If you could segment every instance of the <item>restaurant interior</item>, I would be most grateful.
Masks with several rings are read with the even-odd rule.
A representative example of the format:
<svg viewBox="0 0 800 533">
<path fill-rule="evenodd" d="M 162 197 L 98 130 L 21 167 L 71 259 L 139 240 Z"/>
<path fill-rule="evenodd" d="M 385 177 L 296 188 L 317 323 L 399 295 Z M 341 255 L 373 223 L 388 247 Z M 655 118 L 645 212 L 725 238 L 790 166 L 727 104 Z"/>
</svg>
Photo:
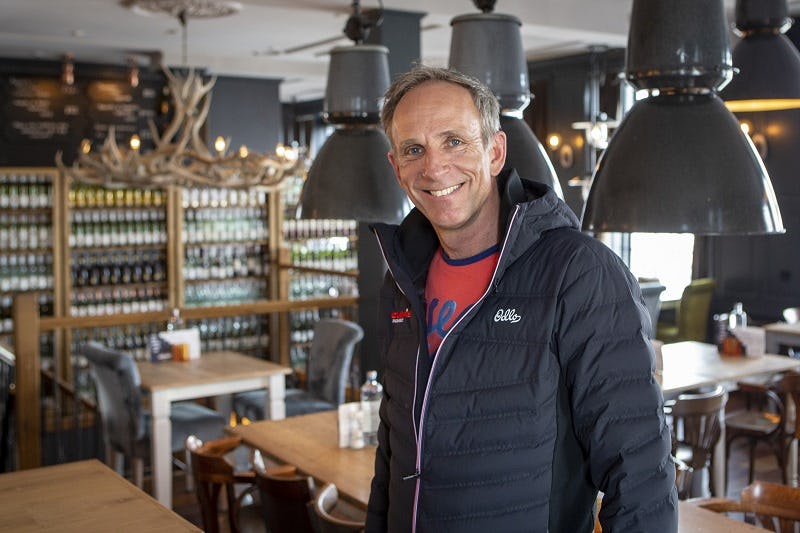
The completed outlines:
<svg viewBox="0 0 800 533">
<path fill-rule="evenodd" d="M 0 531 L 101 531 L 110 522 L 126 530 L 363 532 L 375 454 L 373 425 L 383 372 L 377 329 L 379 291 L 387 268 L 369 224 L 400 222 L 412 207 L 385 156 L 391 147 L 379 124 L 381 98 L 392 78 L 420 63 L 454 68 L 487 83 L 501 103 L 501 126 L 508 136 L 507 167 L 552 188 L 581 221 L 581 229 L 615 251 L 637 279 L 651 327 L 654 378 L 664 393 L 679 499 L 679 531 L 800 531 L 800 415 L 800 153 L 800 2 L 793 0 L 540 0 L 463 1 L 319 0 L 59 0 L 9 0 L 0 7 L 0 496 Z"/>
</svg>

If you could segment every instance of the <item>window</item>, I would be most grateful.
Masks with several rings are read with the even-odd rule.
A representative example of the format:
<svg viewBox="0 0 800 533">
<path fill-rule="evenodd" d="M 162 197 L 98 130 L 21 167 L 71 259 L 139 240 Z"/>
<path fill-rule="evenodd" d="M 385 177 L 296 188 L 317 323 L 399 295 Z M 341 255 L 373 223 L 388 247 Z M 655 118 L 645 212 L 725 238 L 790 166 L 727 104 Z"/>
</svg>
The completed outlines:
<svg viewBox="0 0 800 533">
<path fill-rule="evenodd" d="M 657 278 L 667 289 L 661 293 L 661 300 L 675 300 L 680 299 L 683 289 L 691 280 L 694 243 L 694 234 L 632 233 L 630 241 L 630 262 L 629 267 L 633 274 L 639 278 Z"/>
</svg>

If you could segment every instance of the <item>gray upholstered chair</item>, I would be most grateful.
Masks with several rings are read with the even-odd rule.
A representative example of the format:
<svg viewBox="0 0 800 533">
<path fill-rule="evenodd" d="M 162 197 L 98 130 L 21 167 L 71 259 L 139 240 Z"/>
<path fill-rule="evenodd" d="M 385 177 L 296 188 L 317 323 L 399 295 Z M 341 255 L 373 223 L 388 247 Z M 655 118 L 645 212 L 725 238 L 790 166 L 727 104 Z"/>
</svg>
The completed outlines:
<svg viewBox="0 0 800 533">
<path fill-rule="evenodd" d="M 150 457 L 150 414 L 142 407 L 141 379 L 133 357 L 125 353 L 110 349 L 98 342 L 89 342 L 79 347 L 78 352 L 90 361 L 90 371 L 96 386 L 99 413 L 102 421 L 107 462 L 122 474 L 122 462 L 125 457 L 130 461 L 134 483 L 142 489 L 144 460 Z M 172 429 L 172 452 L 185 452 L 184 441 L 190 435 L 195 435 L 204 440 L 211 440 L 224 436 L 226 418 L 215 411 L 192 402 L 176 402 L 172 404 L 170 417 Z"/>
<path fill-rule="evenodd" d="M 655 333 L 661 308 L 660 294 L 667 288 L 657 280 L 650 280 L 646 281 L 640 281 L 639 283 L 642 294 L 643 300 L 646 306 L 650 316 L 652 329 L 650 333 L 651 338 L 655 337 Z"/>
<path fill-rule="evenodd" d="M 285 401 L 287 417 L 334 409 L 345 401 L 345 394 L 350 366 L 355 346 L 363 337 L 363 329 L 355 322 L 338 319 L 322 319 L 314 326 L 314 335 L 307 364 L 307 390 L 295 389 L 287 389 Z M 233 401 L 234 409 L 239 417 L 246 417 L 252 420 L 260 420 L 265 419 L 266 391 L 262 389 L 236 394 Z"/>
</svg>

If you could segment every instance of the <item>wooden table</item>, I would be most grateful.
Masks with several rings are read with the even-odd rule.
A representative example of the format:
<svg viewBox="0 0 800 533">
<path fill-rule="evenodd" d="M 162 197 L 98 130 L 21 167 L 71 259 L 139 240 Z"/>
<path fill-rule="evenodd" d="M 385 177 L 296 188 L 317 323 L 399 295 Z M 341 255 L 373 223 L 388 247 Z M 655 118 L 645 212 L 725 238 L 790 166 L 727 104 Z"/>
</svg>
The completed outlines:
<svg viewBox="0 0 800 533">
<path fill-rule="evenodd" d="M 797 347 L 800 346 L 800 323 L 789 324 L 784 322 L 776 322 L 764 326 L 766 341 L 766 351 L 772 353 L 779 353 L 781 345 Z"/>
<path fill-rule="evenodd" d="M 338 447 L 337 416 L 335 410 L 307 415 L 293 417 L 277 421 L 259 421 L 246 426 L 241 425 L 228 429 L 233 433 L 242 437 L 243 441 L 276 460 L 296 466 L 299 471 L 311 476 L 319 483 L 335 483 L 340 496 L 365 511 L 368 503 L 371 481 L 374 471 L 375 448 L 367 448 L 356 450 Z M 679 533 L 743 533 L 765 531 L 724 516 L 680 501 L 679 506 Z"/>
<path fill-rule="evenodd" d="M 675 393 L 704 386 L 731 383 L 741 379 L 787 371 L 800 368 L 800 360 L 778 355 L 767 354 L 757 357 L 720 356 L 715 345 L 691 341 L 663 345 L 662 349 L 664 369 L 659 379 L 665 394 Z M 724 483 L 726 470 L 724 412 L 721 415 L 721 435 L 714 451 L 714 470 L 711 474 L 715 496 L 725 497 Z M 785 467 L 790 480 L 795 477 L 797 470 L 797 455 L 796 450 Z"/>
<path fill-rule="evenodd" d="M 138 362 L 142 388 L 150 393 L 152 417 L 151 438 L 151 458 L 153 469 L 154 496 L 167 508 L 171 508 L 172 491 L 170 402 L 222 395 L 262 388 L 267 388 L 266 413 L 271 420 L 285 418 L 285 375 L 291 373 L 291 369 L 257 358 L 233 352 L 209 352 L 197 359 L 185 362 Z"/>
<path fill-rule="evenodd" d="M 374 470 L 375 448 L 350 449 L 338 447 L 337 411 L 324 412 L 292 417 L 277 421 L 261 421 L 246 425 L 239 425 L 228 430 L 233 433 L 242 437 L 244 442 L 280 462 L 294 465 L 302 472 L 314 478 L 321 483 L 331 482 L 336 484 L 341 497 L 366 510 Z"/>
<path fill-rule="evenodd" d="M 174 532 L 178 531 L 197 532 L 201 530 L 162 505 L 99 461 L 93 460 L 83 461 L 8 473 L 0 475 L 0 531 L 20 533 L 45 531 L 74 532 L 108 531 L 123 532 Z"/>
</svg>

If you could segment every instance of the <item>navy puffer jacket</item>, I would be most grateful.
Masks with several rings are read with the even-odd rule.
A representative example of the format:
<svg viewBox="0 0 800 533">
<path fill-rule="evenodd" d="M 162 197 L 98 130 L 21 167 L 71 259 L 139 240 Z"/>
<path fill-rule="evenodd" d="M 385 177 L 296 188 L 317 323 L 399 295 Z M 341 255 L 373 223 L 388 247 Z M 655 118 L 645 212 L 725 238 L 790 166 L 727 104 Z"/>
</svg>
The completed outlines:
<svg viewBox="0 0 800 533">
<path fill-rule="evenodd" d="M 380 302 L 379 335 L 384 354 L 384 388 L 375 475 L 368 509 L 367 532 L 532 532 L 571 533 L 592 531 L 594 503 L 599 490 L 605 493 L 601 514 L 604 532 L 676 532 L 677 508 L 669 435 L 662 409 L 662 393 L 653 378 L 653 355 L 647 334 L 651 325 L 635 279 L 616 256 L 600 242 L 578 231 L 578 220 L 547 186 L 520 180 L 514 171 L 498 178 L 506 223 L 497 268 L 484 297 L 451 329 L 434 358 L 427 353 L 424 291 L 427 268 L 439 244 L 431 226 L 416 209 L 398 227 L 380 224 L 374 227 L 389 267 Z"/>
</svg>

